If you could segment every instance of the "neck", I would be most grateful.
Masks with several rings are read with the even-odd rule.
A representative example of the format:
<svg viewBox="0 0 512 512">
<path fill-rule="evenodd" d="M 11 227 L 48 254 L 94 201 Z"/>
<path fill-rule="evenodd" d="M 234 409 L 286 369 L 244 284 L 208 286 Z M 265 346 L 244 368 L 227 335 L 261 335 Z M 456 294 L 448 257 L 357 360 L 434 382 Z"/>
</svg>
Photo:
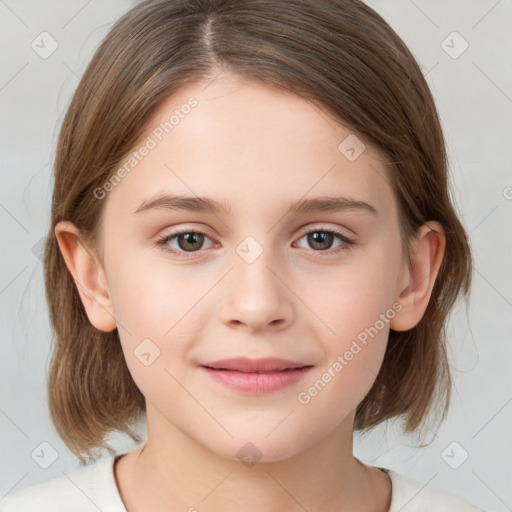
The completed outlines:
<svg viewBox="0 0 512 512">
<path fill-rule="evenodd" d="M 386 512 L 389 507 L 391 492 L 389 478 L 381 471 L 364 465 L 352 455 L 353 418 L 348 418 L 321 441 L 284 460 L 251 464 L 219 456 L 167 424 L 165 431 L 148 420 L 148 441 L 122 457 L 116 465 L 115 472 L 121 497 L 128 512 L 137 512 L 149 509 L 156 512 L 172 509 L 193 512 L 217 511 L 230 512 L 242 510 L 246 512 L 287 512 L 356 510 Z"/>
</svg>

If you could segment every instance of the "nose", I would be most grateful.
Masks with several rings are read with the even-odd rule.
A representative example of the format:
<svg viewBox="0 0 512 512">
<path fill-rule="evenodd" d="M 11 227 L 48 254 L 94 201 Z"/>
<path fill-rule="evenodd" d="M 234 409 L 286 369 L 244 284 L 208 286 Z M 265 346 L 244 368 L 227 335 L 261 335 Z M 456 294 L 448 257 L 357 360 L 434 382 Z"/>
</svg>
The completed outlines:
<svg viewBox="0 0 512 512">
<path fill-rule="evenodd" d="M 276 268 L 275 259 L 273 264 L 264 252 L 255 262 L 248 263 L 242 259 L 234 260 L 234 267 L 224 281 L 222 292 L 222 297 L 219 311 L 221 319 L 227 326 L 254 332 L 266 329 L 277 330 L 285 329 L 293 322 L 294 310 L 292 298 L 293 294 L 287 286 L 287 280 L 283 272 Z"/>
</svg>

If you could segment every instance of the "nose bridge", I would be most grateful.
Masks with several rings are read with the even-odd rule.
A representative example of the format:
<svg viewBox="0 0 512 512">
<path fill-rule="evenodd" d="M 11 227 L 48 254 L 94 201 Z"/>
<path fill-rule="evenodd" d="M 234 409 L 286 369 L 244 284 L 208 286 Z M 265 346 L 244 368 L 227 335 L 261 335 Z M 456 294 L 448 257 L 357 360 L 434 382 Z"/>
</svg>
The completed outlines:
<svg viewBox="0 0 512 512">
<path fill-rule="evenodd" d="M 271 323 L 283 325 L 287 324 L 292 320 L 293 309 L 290 300 L 290 295 L 282 281 L 286 281 L 285 277 L 280 275 L 282 273 L 281 258 L 270 244 L 271 236 L 265 236 L 261 243 L 255 236 L 248 235 L 235 248 L 235 253 L 233 257 L 233 267 L 228 283 L 228 289 L 221 306 L 221 314 L 223 321 L 231 323 L 241 323 L 254 329 L 263 327 Z M 257 238 L 262 239 L 261 235 Z"/>
<path fill-rule="evenodd" d="M 268 300 L 273 296 L 282 295 L 282 283 L 275 277 L 276 269 L 281 268 L 281 259 L 276 248 L 272 247 L 272 237 L 267 235 L 258 235 L 258 239 L 252 235 L 247 235 L 235 248 L 236 257 L 234 259 L 233 279 L 235 287 L 242 287 L 241 293 L 249 293 L 269 295 Z"/>
</svg>

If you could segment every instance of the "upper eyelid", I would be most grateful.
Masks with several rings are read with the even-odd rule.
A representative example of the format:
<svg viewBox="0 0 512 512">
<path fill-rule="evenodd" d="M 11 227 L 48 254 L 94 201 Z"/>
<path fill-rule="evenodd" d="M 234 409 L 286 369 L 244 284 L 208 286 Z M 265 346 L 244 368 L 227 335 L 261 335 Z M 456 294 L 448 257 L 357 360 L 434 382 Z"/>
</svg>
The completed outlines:
<svg viewBox="0 0 512 512">
<path fill-rule="evenodd" d="M 349 231 L 355 235 L 353 231 L 346 228 L 339 227 L 335 228 L 321 223 L 313 223 L 313 225 L 307 225 L 299 229 L 299 233 L 295 239 L 299 239 L 312 232 L 318 231 L 333 232 L 335 235 L 352 239 L 353 235 L 342 233 L 343 229 Z M 210 235 L 207 229 L 202 228 L 184 227 L 183 228 L 179 228 L 161 236 L 160 239 L 173 238 L 181 234 L 192 233 L 198 233 L 205 236 L 214 242 L 218 243 L 215 237 Z"/>
<path fill-rule="evenodd" d="M 299 232 L 303 234 L 308 232 L 317 230 L 318 231 L 335 231 L 333 232 L 342 231 L 347 231 L 351 232 L 355 234 L 352 230 L 342 226 L 332 227 L 324 223 L 312 223 L 312 225 L 309 224 L 299 229 Z"/>
<path fill-rule="evenodd" d="M 318 253 L 319 257 L 323 257 L 334 256 L 341 251 L 346 250 L 358 244 L 357 239 L 350 235 L 346 235 L 338 228 L 331 228 L 323 224 L 319 225 L 307 226 L 300 228 L 300 234 L 294 237 L 294 245 L 302 238 L 310 233 L 317 231 L 320 232 L 329 232 L 342 241 L 340 246 L 334 249 L 330 249 L 326 251 L 313 251 Z M 215 246 L 219 244 L 215 237 L 212 237 L 201 228 L 195 229 L 193 228 L 183 227 L 162 236 L 157 239 L 156 244 L 159 246 L 166 246 L 172 240 L 181 234 L 184 234 L 192 232 L 199 233 L 206 236 Z M 174 248 L 162 247 L 164 251 L 190 259 L 200 258 L 203 251 L 208 251 L 216 247 L 212 247 L 189 252 Z"/>
</svg>

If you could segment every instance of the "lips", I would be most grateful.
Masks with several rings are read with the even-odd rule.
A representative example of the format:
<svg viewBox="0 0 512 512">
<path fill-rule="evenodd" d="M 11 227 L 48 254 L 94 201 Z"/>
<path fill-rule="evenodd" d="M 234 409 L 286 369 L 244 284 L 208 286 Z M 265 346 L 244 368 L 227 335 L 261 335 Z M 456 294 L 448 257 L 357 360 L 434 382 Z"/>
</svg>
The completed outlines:
<svg viewBox="0 0 512 512">
<path fill-rule="evenodd" d="M 313 366 L 300 362 L 277 358 L 270 358 L 254 359 L 242 357 L 238 358 L 206 362 L 199 365 L 199 369 L 212 380 L 231 390 L 251 395 L 264 395 L 276 392 L 296 384 L 310 372 Z"/>
<path fill-rule="evenodd" d="M 278 358 L 268 358 L 254 359 L 243 357 L 239 358 L 236 358 L 205 362 L 200 365 L 204 367 L 216 370 L 223 370 L 240 372 L 245 373 L 272 373 L 312 366 L 306 363 L 299 362 Z"/>
</svg>

